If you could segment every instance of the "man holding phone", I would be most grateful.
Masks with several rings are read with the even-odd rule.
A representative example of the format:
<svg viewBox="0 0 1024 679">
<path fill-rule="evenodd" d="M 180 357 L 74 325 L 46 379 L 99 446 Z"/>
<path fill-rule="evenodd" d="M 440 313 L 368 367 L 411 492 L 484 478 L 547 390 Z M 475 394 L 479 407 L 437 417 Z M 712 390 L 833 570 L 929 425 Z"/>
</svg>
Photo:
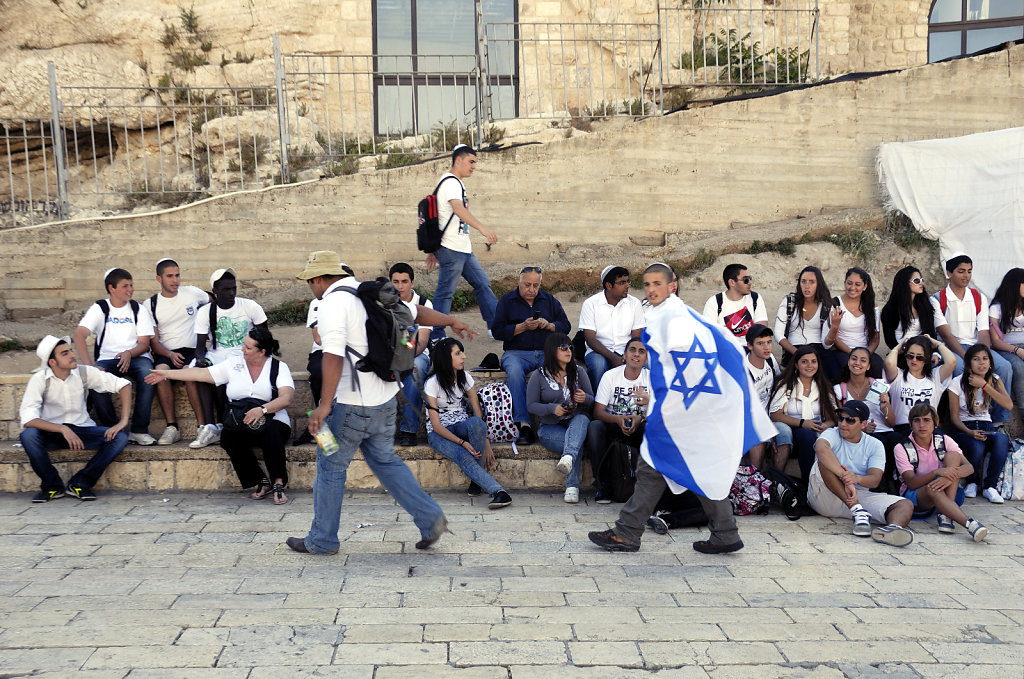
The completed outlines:
<svg viewBox="0 0 1024 679">
<path fill-rule="evenodd" d="M 542 365 L 544 344 L 549 332 L 560 332 L 568 334 L 571 328 L 563 307 L 553 295 L 540 289 L 542 277 L 542 268 L 528 265 L 521 270 L 517 287 L 499 299 L 490 328 L 493 338 L 503 342 L 503 355 L 501 361 L 513 402 L 513 415 L 520 432 L 517 443 L 527 445 L 536 442 L 536 436 L 531 427 L 527 408 L 526 375 Z"/>
</svg>

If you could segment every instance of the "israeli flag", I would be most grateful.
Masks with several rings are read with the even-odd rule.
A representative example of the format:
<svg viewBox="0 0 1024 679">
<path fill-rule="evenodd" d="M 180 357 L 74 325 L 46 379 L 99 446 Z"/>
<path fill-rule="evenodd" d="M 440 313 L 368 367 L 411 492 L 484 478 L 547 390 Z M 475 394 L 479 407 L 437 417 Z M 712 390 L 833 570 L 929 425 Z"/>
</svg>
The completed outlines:
<svg viewBox="0 0 1024 679">
<path fill-rule="evenodd" d="M 769 439 L 778 433 L 760 402 L 744 364 L 744 354 L 722 330 L 675 297 L 671 297 L 647 312 L 647 326 L 642 336 L 650 358 L 652 391 L 641 454 L 645 461 L 664 476 L 674 493 L 688 489 L 714 500 L 727 498 L 743 453 L 758 443 Z"/>
</svg>

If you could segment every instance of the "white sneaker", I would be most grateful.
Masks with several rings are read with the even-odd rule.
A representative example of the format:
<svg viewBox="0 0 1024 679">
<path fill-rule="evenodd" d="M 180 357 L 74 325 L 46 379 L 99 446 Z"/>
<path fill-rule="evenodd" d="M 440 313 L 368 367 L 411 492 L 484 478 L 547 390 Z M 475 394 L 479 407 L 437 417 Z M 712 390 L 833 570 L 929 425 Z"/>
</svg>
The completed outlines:
<svg viewBox="0 0 1024 679">
<path fill-rule="evenodd" d="M 563 474 L 567 475 L 571 471 L 573 463 L 573 459 L 571 455 L 566 454 L 562 456 L 556 466 L 557 471 Z"/>
<path fill-rule="evenodd" d="M 214 425 L 202 425 L 197 432 L 197 438 L 189 444 L 190 448 L 196 449 L 205 447 L 213 443 L 219 442 L 220 438 L 220 430 Z"/>
<path fill-rule="evenodd" d="M 170 445 L 180 440 L 182 438 L 178 428 L 173 425 L 168 425 L 163 432 L 157 441 L 157 445 Z"/>
<path fill-rule="evenodd" d="M 968 483 L 964 489 L 964 493 L 965 497 L 970 498 L 975 498 L 977 495 L 978 487 L 976 483 Z"/>
<path fill-rule="evenodd" d="M 982 494 L 985 499 L 994 504 L 1003 504 L 1004 500 L 1000 493 L 994 488 L 985 488 Z"/>
<path fill-rule="evenodd" d="M 147 433 L 129 433 L 129 443 L 142 446 L 149 446 L 156 443 L 156 439 Z"/>
<path fill-rule="evenodd" d="M 871 532 L 870 515 L 868 511 L 861 507 L 853 511 L 853 535 L 860 537 L 871 537 Z"/>
<path fill-rule="evenodd" d="M 564 502 L 572 504 L 575 504 L 579 502 L 579 488 L 575 487 L 566 488 L 564 495 Z"/>
<path fill-rule="evenodd" d="M 988 529 L 978 521 L 972 518 L 969 518 L 966 527 L 969 534 L 975 542 L 980 542 L 984 541 L 988 534 Z"/>
</svg>

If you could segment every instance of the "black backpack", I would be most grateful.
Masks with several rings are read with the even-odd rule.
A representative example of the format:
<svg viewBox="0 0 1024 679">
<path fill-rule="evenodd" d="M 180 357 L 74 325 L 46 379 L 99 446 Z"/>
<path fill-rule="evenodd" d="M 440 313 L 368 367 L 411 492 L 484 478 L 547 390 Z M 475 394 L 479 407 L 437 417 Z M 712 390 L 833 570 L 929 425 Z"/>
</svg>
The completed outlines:
<svg viewBox="0 0 1024 679">
<path fill-rule="evenodd" d="M 770 503 L 783 511 L 789 520 L 793 521 L 809 513 L 806 495 L 806 489 L 801 482 L 782 471 L 767 465 L 761 471 L 765 477 L 772 482 L 770 494 Z"/>
<path fill-rule="evenodd" d="M 110 311 L 110 307 L 108 301 L 104 299 L 95 301 L 103 313 L 103 327 L 98 336 L 94 346 L 94 360 L 99 360 L 100 351 L 105 335 L 106 326 Z M 133 313 L 134 321 L 137 327 L 138 321 L 138 316 L 140 307 L 138 302 L 132 299 L 128 302 Z"/>
<path fill-rule="evenodd" d="M 430 254 L 440 248 L 444 233 L 451 221 L 455 216 L 454 211 L 443 227 L 440 226 L 438 212 L 437 192 L 445 180 L 455 178 L 453 175 L 442 178 L 432 193 L 421 200 L 418 205 L 417 247 L 420 251 Z"/>
<path fill-rule="evenodd" d="M 372 372 L 385 382 L 392 382 L 404 379 L 412 371 L 415 354 L 417 326 L 408 307 L 402 302 L 398 293 L 388 280 L 381 277 L 374 281 L 364 281 L 355 289 L 346 285 L 335 288 L 332 292 L 343 290 L 356 296 L 361 302 L 367 314 L 365 326 L 368 346 L 366 355 L 361 354 L 347 345 L 346 352 L 358 372 Z M 359 389 L 354 371 L 352 375 L 353 387 Z"/>
<path fill-rule="evenodd" d="M 636 480 L 636 467 L 640 456 L 637 448 L 618 438 L 614 438 L 609 445 L 602 460 L 598 473 L 599 480 L 609 491 L 612 501 L 619 503 L 623 503 L 629 500 L 634 491 Z"/>
</svg>

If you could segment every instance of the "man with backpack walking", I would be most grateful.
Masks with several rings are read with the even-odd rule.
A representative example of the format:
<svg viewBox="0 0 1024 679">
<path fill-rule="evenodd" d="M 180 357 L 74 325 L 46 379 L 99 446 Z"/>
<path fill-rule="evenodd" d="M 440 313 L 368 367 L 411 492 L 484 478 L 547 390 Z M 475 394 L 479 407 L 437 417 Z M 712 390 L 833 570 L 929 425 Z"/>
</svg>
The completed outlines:
<svg viewBox="0 0 1024 679">
<path fill-rule="evenodd" d="M 442 176 L 435 190 L 437 201 L 437 217 L 442 236 L 439 248 L 427 254 L 426 263 L 428 272 L 438 267 L 438 281 L 433 300 L 434 309 L 443 314 L 449 314 L 454 293 L 460 277 L 465 279 L 473 288 L 483 320 L 490 326 L 493 318 L 497 300 L 490 286 L 491 282 L 472 251 L 470 228 L 478 230 L 490 246 L 498 242 L 497 234 L 485 226 L 470 212 L 463 180 L 471 176 L 476 167 L 477 155 L 473 147 L 460 143 L 453 149 L 451 170 Z M 437 338 L 444 335 L 444 328 L 435 328 L 431 336 Z"/>
<path fill-rule="evenodd" d="M 434 544 L 447 529 L 447 521 L 439 505 L 422 489 L 410 469 L 394 452 L 394 436 L 400 375 L 390 372 L 396 354 L 407 350 L 410 358 L 416 342 L 408 342 L 415 327 L 396 327 L 391 334 L 395 340 L 386 344 L 377 340 L 379 316 L 384 313 L 407 320 L 410 313 L 389 282 L 360 283 L 344 271 L 338 253 L 331 251 L 313 251 L 298 278 L 305 281 L 320 302 L 318 324 L 323 349 L 321 402 L 309 417 L 309 433 L 316 435 L 327 426 L 339 446 L 333 452 L 317 447 L 317 470 L 314 487 L 314 517 L 306 538 L 288 537 L 287 546 L 300 553 L 336 554 L 340 547 L 338 533 L 348 467 L 357 449 L 361 449 L 368 466 L 404 510 L 411 514 L 422 538 L 414 545 L 423 550 Z M 458 335 L 471 338 L 474 333 L 464 324 L 447 315 L 416 305 L 413 319 L 432 326 L 451 326 Z M 376 292 L 381 302 L 366 301 L 369 292 Z M 370 347 L 370 331 L 375 334 L 375 347 Z"/>
<path fill-rule="evenodd" d="M 150 353 L 150 343 L 155 331 L 149 310 L 133 299 L 134 289 L 132 275 L 124 269 L 114 268 L 107 271 L 104 277 L 104 284 L 109 297 L 95 302 L 87 311 L 73 334 L 74 344 L 82 364 L 95 366 L 118 377 L 127 377 L 136 383 L 135 403 L 130 427 L 129 443 L 145 446 L 153 445 L 157 440 L 148 433 L 155 387 L 145 383 L 144 379 L 154 367 Z M 94 393 L 93 404 L 100 425 L 112 426 L 117 420 L 109 393 Z M 91 361 L 85 343 L 90 334 L 96 335 L 93 357 Z"/>
</svg>

